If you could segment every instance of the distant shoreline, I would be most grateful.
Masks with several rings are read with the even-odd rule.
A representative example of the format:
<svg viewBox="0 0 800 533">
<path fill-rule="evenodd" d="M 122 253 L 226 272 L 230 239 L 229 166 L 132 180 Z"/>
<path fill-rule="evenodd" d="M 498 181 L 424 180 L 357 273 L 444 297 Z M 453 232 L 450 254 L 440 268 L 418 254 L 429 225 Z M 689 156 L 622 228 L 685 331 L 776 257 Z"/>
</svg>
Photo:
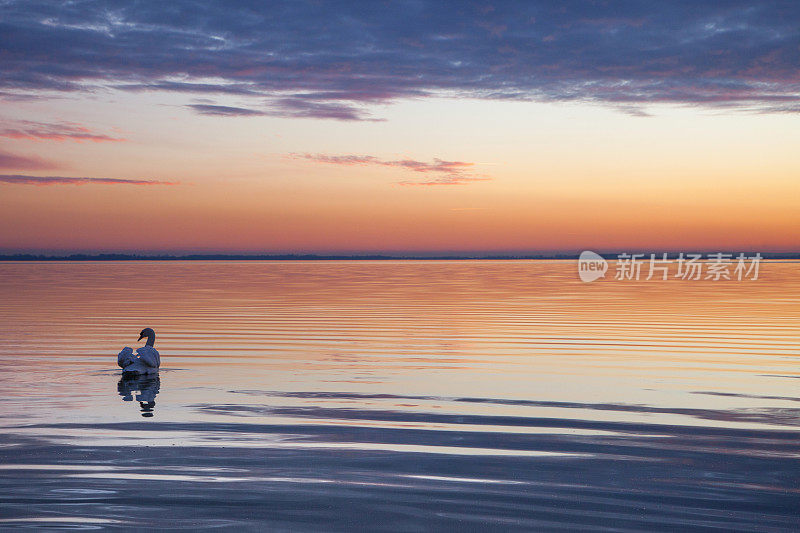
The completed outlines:
<svg viewBox="0 0 800 533">
<path fill-rule="evenodd" d="M 354 255 L 283 254 L 266 255 L 222 254 L 153 255 L 117 254 L 73 254 L 61 256 L 52 256 L 28 254 L 15 254 L 11 255 L 0 255 L 0 261 L 209 261 L 213 260 L 228 261 L 301 261 L 374 260 L 487 260 L 576 259 L 578 255 L 545 255 L 515 256 L 511 255 L 479 256 L 434 256 Z"/>
<path fill-rule="evenodd" d="M 282 254 L 253 255 L 243 254 L 207 254 L 161 255 L 111 254 L 75 254 L 56 256 L 29 254 L 18 254 L 0 255 L 0 261 L 24 261 L 39 262 L 62 261 L 334 261 L 338 261 L 424 260 L 577 260 L 579 253 L 573 254 L 509 255 L 455 255 L 451 256 L 353 255 Z M 762 259 L 795 260 L 800 259 L 800 253 L 761 253 Z M 618 253 L 600 253 L 606 260 L 616 260 Z M 672 259 L 677 258 L 678 253 L 668 253 L 668 258 Z M 647 261 L 651 252 L 647 252 L 642 260 Z M 756 252 L 744 252 L 748 258 Z M 706 254 L 715 252 L 694 252 L 690 253 L 702 253 L 705 259 Z M 734 258 L 741 252 L 722 252 L 732 253 Z M 663 252 L 656 252 L 658 257 Z"/>
</svg>

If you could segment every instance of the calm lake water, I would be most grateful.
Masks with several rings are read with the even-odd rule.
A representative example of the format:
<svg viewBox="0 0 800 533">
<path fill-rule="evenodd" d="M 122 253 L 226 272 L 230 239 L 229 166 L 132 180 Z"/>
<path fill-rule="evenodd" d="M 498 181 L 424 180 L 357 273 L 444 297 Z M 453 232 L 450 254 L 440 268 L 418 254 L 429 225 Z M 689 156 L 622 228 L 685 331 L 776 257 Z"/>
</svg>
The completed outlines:
<svg viewBox="0 0 800 533">
<path fill-rule="evenodd" d="M 192 530 L 207 527 L 276 531 L 445 530 L 798 530 L 800 491 L 800 263 L 765 262 L 757 281 L 579 281 L 573 261 L 357 261 L 353 262 L 150 262 L 0 263 L 0 528 L 142 529 L 152 527 Z M 125 346 L 136 347 L 141 328 L 154 327 L 163 367 L 157 378 L 122 381 L 115 355 Z"/>
</svg>

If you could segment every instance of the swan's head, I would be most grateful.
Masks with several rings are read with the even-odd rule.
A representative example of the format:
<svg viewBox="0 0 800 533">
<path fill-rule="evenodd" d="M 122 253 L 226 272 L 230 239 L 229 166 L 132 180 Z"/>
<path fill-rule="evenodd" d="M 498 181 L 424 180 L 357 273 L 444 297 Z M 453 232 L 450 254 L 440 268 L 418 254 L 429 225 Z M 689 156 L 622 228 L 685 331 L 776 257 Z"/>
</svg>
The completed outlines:
<svg viewBox="0 0 800 533">
<path fill-rule="evenodd" d="M 144 338 L 148 339 L 146 345 L 153 346 L 155 339 L 155 331 L 151 328 L 144 328 L 140 333 L 139 341 Z"/>
</svg>

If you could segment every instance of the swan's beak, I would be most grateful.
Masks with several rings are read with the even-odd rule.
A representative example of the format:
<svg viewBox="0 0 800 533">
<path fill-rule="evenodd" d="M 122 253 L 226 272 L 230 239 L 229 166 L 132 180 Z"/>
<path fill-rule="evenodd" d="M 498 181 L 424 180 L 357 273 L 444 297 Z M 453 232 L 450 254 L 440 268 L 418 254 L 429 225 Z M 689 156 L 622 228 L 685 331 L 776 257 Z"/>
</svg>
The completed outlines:
<svg viewBox="0 0 800 533">
<path fill-rule="evenodd" d="M 142 340 L 144 337 L 144 335 L 140 335 L 139 339 L 137 339 L 137 342 Z"/>
</svg>

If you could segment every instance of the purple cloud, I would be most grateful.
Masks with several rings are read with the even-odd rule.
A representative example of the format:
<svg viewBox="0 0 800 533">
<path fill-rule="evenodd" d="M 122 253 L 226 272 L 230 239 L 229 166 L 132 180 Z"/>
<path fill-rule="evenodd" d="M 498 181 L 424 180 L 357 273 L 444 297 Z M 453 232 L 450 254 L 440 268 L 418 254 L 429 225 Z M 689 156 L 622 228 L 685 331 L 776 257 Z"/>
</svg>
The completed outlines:
<svg viewBox="0 0 800 533">
<path fill-rule="evenodd" d="M 0 129 L 0 136 L 13 139 L 66 141 L 67 140 L 79 142 L 89 141 L 94 142 L 120 142 L 126 139 L 112 137 L 104 134 L 96 133 L 81 125 L 72 123 L 44 123 L 29 121 L 18 121 L 11 127 Z"/>
<path fill-rule="evenodd" d="M 382 119 L 372 119 L 368 113 L 356 106 L 337 102 L 327 102 L 315 101 L 311 95 L 301 97 L 282 98 L 274 99 L 271 103 L 273 110 L 271 114 L 275 116 L 294 118 L 320 118 L 324 119 L 373 121 Z M 335 97 L 330 100 L 341 100 L 342 98 Z"/>
<path fill-rule="evenodd" d="M 326 103 L 300 98 L 281 98 L 270 101 L 268 110 L 260 110 L 248 108 L 225 106 L 209 104 L 190 104 L 185 106 L 202 115 L 224 117 L 249 116 L 271 116 L 287 118 L 317 118 L 343 120 L 378 120 L 369 118 L 368 113 L 351 105 L 336 103 Z"/>
<path fill-rule="evenodd" d="M 136 179 L 102 178 L 78 177 L 44 176 L 16 175 L 0 175 L 0 183 L 43 186 L 50 185 L 74 185 L 97 184 L 113 184 L 136 185 L 174 185 L 178 183 L 170 182 L 156 180 Z"/>
<path fill-rule="evenodd" d="M 9 153 L 0 151 L 0 169 L 11 170 L 50 170 L 62 167 L 57 163 L 34 156 L 27 156 Z"/>
<path fill-rule="evenodd" d="M 138 83 L 113 85 L 114 89 L 132 92 L 155 91 L 166 91 L 184 93 L 221 94 L 244 95 L 259 95 L 259 90 L 250 84 L 242 83 L 220 84 L 165 81 L 150 83 Z"/>
<path fill-rule="evenodd" d="M 800 3 L 793 0 L 591 2 L 497 1 L 490 6 L 422 0 L 411 3 L 325 3 L 298 1 L 234 4 L 220 0 L 205 2 L 144 0 L 131 4 L 87 0 L 79 4 L 25 0 L 4 2 L 0 33 L 0 92 L 6 95 L 30 95 L 41 91 L 88 92 L 104 88 L 132 91 L 153 90 L 212 95 L 226 94 L 257 98 L 264 115 L 373 121 L 368 106 L 406 98 L 445 96 L 532 101 L 579 101 L 609 105 L 630 113 L 650 103 L 672 103 L 713 108 L 767 112 L 798 112 L 800 95 Z"/>
<path fill-rule="evenodd" d="M 221 116 L 225 117 L 240 116 L 259 116 L 267 114 L 262 111 L 246 108 L 224 106 L 204 104 L 190 104 L 190 105 L 185 106 L 194 110 L 200 114 L 210 116 Z"/>
</svg>

